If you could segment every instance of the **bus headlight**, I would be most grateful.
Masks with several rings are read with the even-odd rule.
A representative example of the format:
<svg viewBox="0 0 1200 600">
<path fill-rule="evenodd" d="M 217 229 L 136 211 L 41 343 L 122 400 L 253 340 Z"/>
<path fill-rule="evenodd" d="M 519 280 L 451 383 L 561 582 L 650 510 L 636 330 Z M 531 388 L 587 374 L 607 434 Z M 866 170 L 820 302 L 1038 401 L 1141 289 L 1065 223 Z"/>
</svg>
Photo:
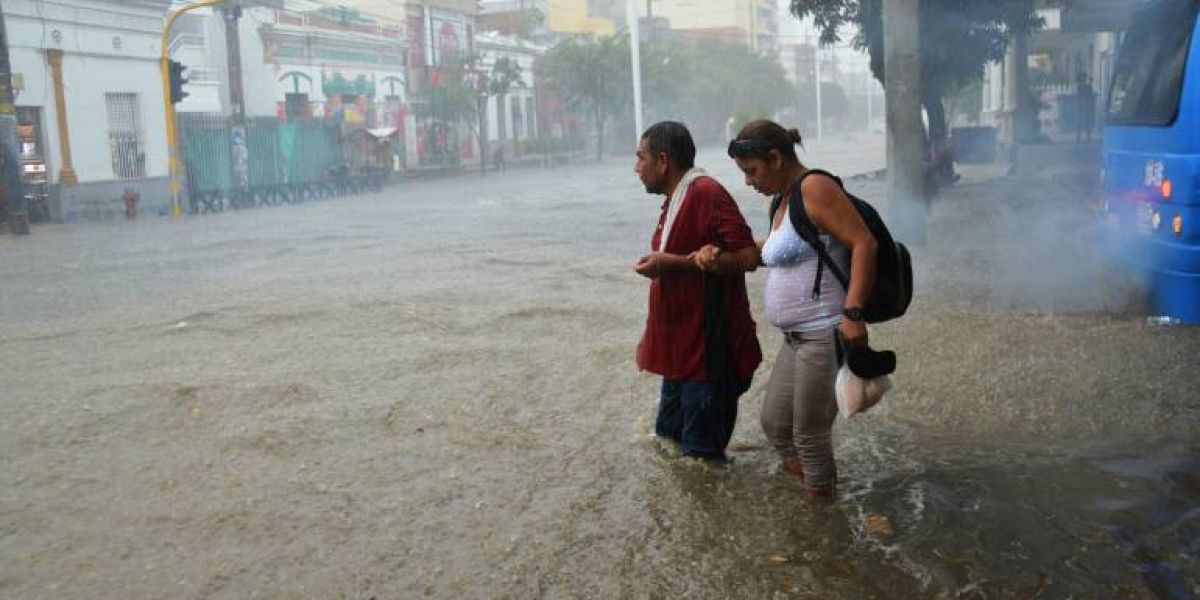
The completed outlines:
<svg viewBox="0 0 1200 600">
<path fill-rule="evenodd" d="M 1164 200 L 1170 200 L 1172 193 L 1172 182 L 1168 179 L 1164 179 L 1160 186 L 1160 192 Z"/>
<path fill-rule="evenodd" d="M 1181 236 L 1183 228 L 1183 224 L 1182 215 L 1176 214 L 1173 219 L 1172 224 L 1173 231 L 1176 237 Z"/>
<path fill-rule="evenodd" d="M 1151 215 L 1151 225 L 1152 229 L 1156 231 L 1160 228 L 1162 221 L 1160 211 L 1154 210 Z"/>
</svg>

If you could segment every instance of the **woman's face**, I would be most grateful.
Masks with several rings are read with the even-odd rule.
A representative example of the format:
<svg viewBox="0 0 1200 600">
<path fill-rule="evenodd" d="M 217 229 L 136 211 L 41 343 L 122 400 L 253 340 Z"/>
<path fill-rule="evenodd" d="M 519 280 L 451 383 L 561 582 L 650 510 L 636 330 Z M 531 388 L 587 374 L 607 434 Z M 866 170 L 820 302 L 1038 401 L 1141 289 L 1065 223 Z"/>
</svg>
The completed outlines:
<svg viewBox="0 0 1200 600">
<path fill-rule="evenodd" d="M 771 196 L 782 193 L 786 184 L 783 180 L 782 158 L 777 150 L 773 150 L 763 156 L 739 158 L 734 159 L 740 170 L 745 174 L 745 183 L 763 195 Z"/>
</svg>

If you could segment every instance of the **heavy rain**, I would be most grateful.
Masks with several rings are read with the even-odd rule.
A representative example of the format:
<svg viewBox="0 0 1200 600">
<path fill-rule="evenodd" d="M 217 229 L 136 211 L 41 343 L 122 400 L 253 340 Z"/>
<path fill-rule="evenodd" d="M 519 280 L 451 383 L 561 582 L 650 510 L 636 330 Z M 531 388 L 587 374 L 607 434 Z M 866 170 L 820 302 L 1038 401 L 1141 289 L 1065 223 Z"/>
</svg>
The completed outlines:
<svg viewBox="0 0 1200 600">
<path fill-rule="evenodd" d="M 0 598 L 966 598 L 1200 598 L 1200 341 L 1200 275 L 1193 224 L 1200 216 L 1200 41 L 1196 0 L 894 0 L 482 0 L 3 0 L 0 17 Z M 727 190 L 756 240 L 772 236 L 771 201 L 726 150 L 746 124 L 765 118 L 800 131 L 799 162 L 843 177 L 847 191 L 878 207 L 895 238 L 912 250 L 913 300 L 903 317 L 868 326 L 871 347 L 896 351 L 893 387 L 870 411 L 833 421 L 836 491 L 820 500 L 781 461 L 760 423 L 784 334 L 767 319 L 769 266 L 744 275 L 762 359 L 738 405 L 725 460 L 701 460 L 656 432 L 664 375 L 640 369 L 636 351 L 655 315 L 651 280 L 635 271 L 671 201 L 642 178 L 641 133 L 660 120 L 685 122 L 697 148 L 695 164 Z"/>
</svg>

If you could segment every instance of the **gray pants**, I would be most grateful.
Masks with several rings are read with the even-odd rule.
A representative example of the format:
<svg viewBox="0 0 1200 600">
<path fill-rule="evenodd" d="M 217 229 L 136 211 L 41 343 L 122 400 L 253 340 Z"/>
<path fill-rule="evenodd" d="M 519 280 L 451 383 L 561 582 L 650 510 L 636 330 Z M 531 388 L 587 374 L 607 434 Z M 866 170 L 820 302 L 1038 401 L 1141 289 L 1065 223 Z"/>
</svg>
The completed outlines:
<svg viewBox="0 0 1200 600">
<path fill-rule="evenodd" d="M 834 327 L 785 339 L 774 364 L 767 387 L 761 415 L 761 423 L 766 436 L 785 464 L 798 459 L 803 467 L 805 486 L 809 491 L 826 491 L 832 488 L 837 477 L 832 444 L 832 426 L 838 411 L 835 393 L 835 381 L 838 366 Z"/>
</svg>

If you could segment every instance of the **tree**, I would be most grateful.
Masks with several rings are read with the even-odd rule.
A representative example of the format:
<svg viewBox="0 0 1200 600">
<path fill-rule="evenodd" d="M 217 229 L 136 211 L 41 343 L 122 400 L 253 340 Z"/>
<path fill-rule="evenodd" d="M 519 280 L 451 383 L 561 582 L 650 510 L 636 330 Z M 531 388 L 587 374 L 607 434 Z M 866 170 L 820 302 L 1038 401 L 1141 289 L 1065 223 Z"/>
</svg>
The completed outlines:
<svg viewBox="0 0 1200 600">
<path fill-rule="evenodd" d="M 547 80 L 560 92 L 568 103 L 578 109 L 590 111 L 598 133 L 597 162 L 603 159 L 605 126 L 609 118 L 620 114 L 623 108 L 622 101 L 629 86 L 629 42 L 626 36 L 602 36 L 597 38 L 577 37 L 566 38 L 551 48 L 546 54 L 545 60 Z"/>
<path fill-rule="evenodd" d="M 422 109 L 423 113 L 434 121 L 434 127 L 444 132 L 447 138 L 451 138 L 450 133 L 456 131 L 458 125 L 465 123 L 474 134 L 473 116 L 477 113 L 477 94 L 474 83 L 471 79 L 472 67 L 476 58 L 472 56 L 462 56 L 455 60 L 446 62 L 431 74 L 428 88 L 425 93 L 425 102 Z M 448 148 L 438 147 L 439 159 L 444 165 L 447 159 L 456 160 L 457 153 Z"/>
<path fill-rule="evenodd" d="M 522 71 L 518 62 L 505 55 L 496 59 L 486 83 L 486 93 L 481 105 L 480 123 L 486 123 L 486 116 L 482 114 L 486 109 L 486 97 L 491 96 L 496 97 L 498 106 L 503 107 L 506 94 L 515 86 L 523 86 Z M 499 132 L 499 138 L 502 145 L 507 138 L 503 120 L 498 120 Z M 486 136 L 486 131 L 482 135 Z M 481 149 L 483 144 L 481 140 Z"/>
<path fill-rule="evenodd" d="M 647 107 L 655 114 L 689 123 L 694 136 L 701 140 L 724 139 L 727 120 L 738 115 L 771 115 L 797 101 L 798 93 L 788 81 L 782 67 L 776 62 L 754 52 L 744 46 L 709 41 L 693 46 L 678 46 L 655 54 L 643 53 L 643 68 Z"/>
<path fill-rule="evenodd" d="M 522 71 L 518 62 L 508 57 L 498 57 L 489 74 L 483 71 L 480 64 L 481 56 L 476 54 L 463 56 L 457 60 L 443 65 L 436 80 L 432 81 L 427 94 L 427 114 L 443 126 L 448 128 L 464 122 L 480 148 L 481 169 L 486 168 L 486 106 L 488 97 L 496 96 L 503 102 L 503 96 L 515 86 L 523 85 Z"/>
<path fill-rule="evenodd" d="M 778 63 L 743 46 L 707 41 L 693 46 L 641 45 L 644 106 L 651 120 L 672 119 L 687 123 L 697 141 L 724 140 L 726 124 L 736 114 L 770 115 L 796 102 L 797 93 Z M 576 107 L 591 111 L 601 137 L 598 158 L 602 155 L 604 125 L 610 119 L 620 119 L 632 129 L 632 103 L 629 37 L 605 38 L 571 38 L 559 43 L 546 54 L 547 78 Z"/>
<path fill-rule="evenodd" d="M 1042 27 L 1043 21 L 1034 13 L 1031 0 L 922 0 L 919 18 L 921 31 L 920 45 L 922 77 L 921 101 L 928 115 L 928 142 L 935 147 L 944 146 L 948 133 L 944 101 L 947 96 L 981 79 L 986 64 L 1003 59 L 1010 38 L 1017 33 L 1028 33 Z M 882 0 L 791 0 L 790 11 L 798 18 L 812 17 L 821 32 L 821 44 L 837 43 L 846 26 L 856 26 L 858 32 L 853 40 L 854 45 L 869 52 L 872 73 L 882 84 L 885 80 L 882 11 Z"/>
</svg>

